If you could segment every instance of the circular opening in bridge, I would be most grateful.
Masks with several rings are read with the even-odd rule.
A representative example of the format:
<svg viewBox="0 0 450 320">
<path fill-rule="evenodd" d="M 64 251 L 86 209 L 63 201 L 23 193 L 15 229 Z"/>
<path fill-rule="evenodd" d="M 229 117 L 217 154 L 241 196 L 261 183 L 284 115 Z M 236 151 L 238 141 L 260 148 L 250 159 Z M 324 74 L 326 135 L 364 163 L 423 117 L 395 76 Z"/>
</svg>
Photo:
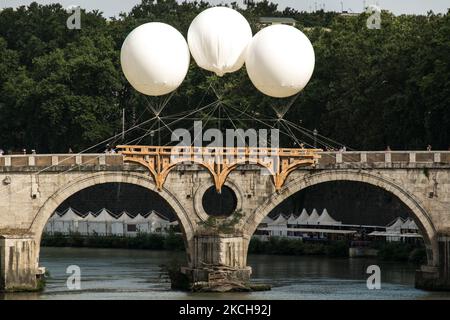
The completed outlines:
<svg viewBox="0 0 450 320">
<path fill-rule="evenodd" d="M 232 189 L 224 185 L 220 193 L 217 192 L 215 187 L 213 186 L 206 190 L 203 196 L 202 200 L 202 204 L 204 209 L 207 214 L 211 216 L 222 217 L 227 217 L 231 215 L 236 210 L 237 204 L 237 199 L 236 195 Z"/>
</svg>

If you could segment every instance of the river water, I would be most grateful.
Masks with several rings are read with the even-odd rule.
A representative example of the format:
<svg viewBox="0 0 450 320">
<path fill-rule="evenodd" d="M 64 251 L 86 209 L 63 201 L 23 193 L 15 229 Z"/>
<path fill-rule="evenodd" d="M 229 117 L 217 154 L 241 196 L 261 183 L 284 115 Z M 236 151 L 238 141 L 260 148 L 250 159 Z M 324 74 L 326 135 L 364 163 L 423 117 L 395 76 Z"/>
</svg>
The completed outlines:
<svg viewBox="0 0 450 320">
<path fill-rule="evenodd" d="M 168 280 L 161 271 L 161 266 L 175 261 L 184 262 L 184 253 L 157 251 L 150 251 L 107 249 L 70 248 L 41 248 L 41 265 L 46 267 L 50 273 L 45 290 L 40 293 L 16 293 L 0 296 L 4 299 L 234 299 L 276 299 L 280 300 L 299 299 L 450 299 L 450 293 L 433 293 L 415 289 L 414 284 L 415 266 L 402 263 L 394 263 L 378 262 L 372 259 L 348 259 L 306 256 L 302 257 L 258 255 L 249 255 L 249 264 L 253 269 L 253 281 L 272 285 L 272 291 L 250 293 L 206 294 L 188 293 L 171 290 Z M 381 270 L 381 290 L 367 290 L 366 280 L 369 276 L 366 272 L 367 267 L 374 264 L 379 265 Z M 81 290 L 69 290 L 66 283 L 69 276 L 66 271 L 70 265 L 80 266 L 81 275 Z"/>
</svg>

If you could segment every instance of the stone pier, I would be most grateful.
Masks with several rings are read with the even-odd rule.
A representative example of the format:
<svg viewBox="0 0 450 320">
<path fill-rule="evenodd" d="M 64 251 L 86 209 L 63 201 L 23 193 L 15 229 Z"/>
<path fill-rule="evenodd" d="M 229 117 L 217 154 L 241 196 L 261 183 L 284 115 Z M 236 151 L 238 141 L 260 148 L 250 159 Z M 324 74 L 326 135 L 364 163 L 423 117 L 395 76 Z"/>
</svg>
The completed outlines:
<svg viewBox="0 0 450 320">
<path fill-rule="evenodd" d="M 37 287 L 37 277 L 38 271 L 37 266 L 38 257 L 36 251 L 36 242 L 32 237 L 14 236 L 11 235 L 7 236 L 0 236 L 0 291 L 24 291 L 35 290 Z"/>
<path fill-rule="evenodd" d="M 246 265 L 247 256 L 248 240 L 240 236 L 225 234 L 219 234 L 205 235 L 204 234 L 194 236 L 193 255 L 193 260 L 190 266 L 181 270 L 186 275 L 193 286 L 201 287 L 218 286 L 225 284 L 229 286 L 231 290 L 236 289 L 240 290 L 248 284 L 251 274 L 251 268 Z"/>
<path fill-rule="evenodd" d="M 439 261 L 442 261 L 438 266 L 434 266 L 424 265 L 418 270 L 416 272 L 415 284 L 416 288 L 427 290 L 442 291 L 450 291 L 450 235 L 441 235 L 438 239 L 438 247 Z"/>
</svg>

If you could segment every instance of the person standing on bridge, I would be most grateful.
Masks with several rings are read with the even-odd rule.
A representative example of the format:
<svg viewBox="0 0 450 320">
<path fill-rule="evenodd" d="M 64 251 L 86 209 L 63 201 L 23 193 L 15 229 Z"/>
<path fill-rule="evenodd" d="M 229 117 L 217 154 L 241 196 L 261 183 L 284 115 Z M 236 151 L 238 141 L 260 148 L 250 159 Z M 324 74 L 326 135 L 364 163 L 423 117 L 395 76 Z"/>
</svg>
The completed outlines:
<svg viewBox="0 0 450 320">
<path fill-rule="evenodd" d="M 104 153 L 109 154 L 113 153 L 113 149 L 111 148 L 110 144 L 107 144 L 106 147 L 106 151 L 105 149 Z"/>
<path fill-rule="evenodd" d="M 429 144 L 427 147 L 427 151 L 432 151 L 432 146 Z"/>
</svg>

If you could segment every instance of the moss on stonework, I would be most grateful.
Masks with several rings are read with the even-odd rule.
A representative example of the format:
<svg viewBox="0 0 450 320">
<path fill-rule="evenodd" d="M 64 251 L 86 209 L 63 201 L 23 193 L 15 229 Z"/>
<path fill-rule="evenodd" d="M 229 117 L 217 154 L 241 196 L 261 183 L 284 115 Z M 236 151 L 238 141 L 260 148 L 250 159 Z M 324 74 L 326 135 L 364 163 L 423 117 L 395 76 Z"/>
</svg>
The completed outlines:
<svg viewBox="0 0 450 320">
<path fill-rule="evenodd" d="M 244 215 L 240 210 L 236 210 L 234 213 L 227 218 L 219 217 L 209 216 L 207 220 L 198 223 L 203 227 L 204 231 L 208 232 L 224 234 L 235 234 L 237 231 L 236 226 L 241 220 Z"/>
</svg>

